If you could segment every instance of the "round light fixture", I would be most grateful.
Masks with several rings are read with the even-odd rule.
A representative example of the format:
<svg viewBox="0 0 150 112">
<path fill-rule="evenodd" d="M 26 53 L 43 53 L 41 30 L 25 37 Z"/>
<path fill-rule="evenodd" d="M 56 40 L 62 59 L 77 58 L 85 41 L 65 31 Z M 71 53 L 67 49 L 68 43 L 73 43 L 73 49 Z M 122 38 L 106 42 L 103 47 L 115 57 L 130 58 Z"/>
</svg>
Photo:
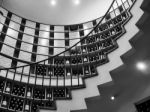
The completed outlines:
<svg viewBox="0 0 150 112">
<path fill-rule="evenodd" d="M 54 6 L 56 5 L 56 0 L 51 0 L 51 5 Z"/>
<path fill-rule="evenodd" d="M 110 99 L 113 101 L 115 100 L 115 97 L 113 96 L 112 95 Z"/>
<path fill-rule="evenodd" d="M 80 4 L 80 0 L 74 0 L 75 5 L 79 5 Z"/>
<path fill-rule="evenodd" d="M 138 62 L 136 65 L 137 69 L 142 71 L 146 71 L 147 69 L 147 64 L 143 62 Z"/>
</svg>

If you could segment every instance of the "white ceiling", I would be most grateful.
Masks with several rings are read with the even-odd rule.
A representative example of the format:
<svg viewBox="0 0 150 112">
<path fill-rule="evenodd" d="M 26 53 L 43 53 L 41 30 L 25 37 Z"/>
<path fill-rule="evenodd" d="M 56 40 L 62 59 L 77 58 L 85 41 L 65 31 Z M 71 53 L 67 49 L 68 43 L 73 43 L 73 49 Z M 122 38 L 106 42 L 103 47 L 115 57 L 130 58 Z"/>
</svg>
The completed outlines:
<svg viewBox="0 0 150 112">
<path fill-rule="evenodd" d="M 50 4 L 52 0 L 4 0 L 4 6 L 9 10 L 25 18 L 43 23 L 50 24 L 58 25 L 59 24 L 64 25 L 69 24 L 73 24 L 80 23 L 95 19 L 105 14 L 105 13 L 109 7 L 113 0 L 79 0 L 81 4 L 75 5 L 76 0 L 55 0 L 56 4 L 54 6 Z"/>
</svg>

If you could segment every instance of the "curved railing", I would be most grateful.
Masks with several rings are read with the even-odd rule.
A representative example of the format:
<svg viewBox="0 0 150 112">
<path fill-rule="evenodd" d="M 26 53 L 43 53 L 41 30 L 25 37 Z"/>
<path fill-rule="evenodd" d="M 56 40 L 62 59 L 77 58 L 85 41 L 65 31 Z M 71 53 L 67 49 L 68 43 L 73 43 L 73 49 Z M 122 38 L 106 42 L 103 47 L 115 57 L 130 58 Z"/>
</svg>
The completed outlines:
<svg viewBox="0 0 150 112">
<path fill-rule="evenodd" d="M 129 11 L 135 1 L 131 0 L 114 0 L 106 13 L 99 22 L 86 36 L 82 38 L 75 44 L 64 51 L 53 56 L 49 56 L 49 58 L 38 62 L 26 65 L 16 67 L 6 68 L 0 68 L 0 89 L 2 96 L 1 100 L 2 102 L 2 106 L 4 109 L 11 110 L 23 111 L 23 110 L 35 112 L 38 107 L 56 109 L 54 101 L 58 99 L 71 99 L 70 89 L 76 89 L 85 87 L 84 81 L 83 79 L 91 77 L 97 75 L 96 67 L 107 62 L 108 63 L 107 54 L 112 51 L 118 47 L 116 41 L 125 31 L 123 25 L 130 19 L 131 15 Z M 12 104 L 7 105 L 8 101 L 18 103 L 22 106 L 16 106 Z"/>
</svg>

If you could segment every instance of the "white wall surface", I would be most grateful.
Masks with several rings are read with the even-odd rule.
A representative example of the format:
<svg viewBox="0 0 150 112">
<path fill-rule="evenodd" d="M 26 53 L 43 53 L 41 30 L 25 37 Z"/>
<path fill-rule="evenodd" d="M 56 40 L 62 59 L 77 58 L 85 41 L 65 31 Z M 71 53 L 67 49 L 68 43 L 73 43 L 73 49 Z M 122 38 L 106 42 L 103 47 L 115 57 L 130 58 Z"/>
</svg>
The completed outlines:
<svg viewBox="0 0 150 112">
<path fill-rule="evenodd" d="M 77 5 L 76 6 L 74 2 L 77 0 L 54 0 L 56 1 L 56 5 L 54 6 L 51 5 L 51 1 L 53 0 L 4 0 L 4 4 L 3 2 L 4 7 L 21 16 L 29 19 L 44 23 L 51 24 L 71 24 L 80 23 L 95 19 L 104 15 L 113 0 L 79 0 L 81 4 Z"/>
</svg>

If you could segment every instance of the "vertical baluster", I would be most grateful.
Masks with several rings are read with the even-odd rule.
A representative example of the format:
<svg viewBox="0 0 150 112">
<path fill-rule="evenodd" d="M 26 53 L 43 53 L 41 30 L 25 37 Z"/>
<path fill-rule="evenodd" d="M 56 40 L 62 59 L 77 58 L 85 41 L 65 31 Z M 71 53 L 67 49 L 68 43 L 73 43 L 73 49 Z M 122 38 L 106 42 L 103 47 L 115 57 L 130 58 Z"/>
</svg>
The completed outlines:
<svg viewBox="0 0 150 112">
<path fill-rule="evenodd" d="M 51 87 L 51 79 L 53 74 L 54 76 L 53 67 L 54 66 L 53 63 L 50 63 L 49 67 L 50 71 L 49 78 L 50 76 L 49 81 L 50 79 L 49 83 L 49 87 Z M 49 59 L 50 61 L 54 59 L 52 58 L 51 56 Z M 52 70 L 52 71 L 51 72 L 51 70 Z"/>
<path fill-rule="evenodd" d="M 23 112 L 25 110 L 25 106 L 26 98 L 26 94 L 25 94 L 27 91 L 27 89 L 25 85 L 24 98 L 25 96 L 23 107 Z M 22 76 L 24 73 L 24 67 L 23 65 L 21 75 L 20 82 L 20 84 L 22 80 Z"/>
<path fill-rule="evenodd" d="M 5 80 L 5 84 L 4 88 L 2 92 L 3 97 L 4 97 L 5 93 L 4 94 L 6 86 L 8 78 L 7 80 L 7 78 L 9 71 L 7 68 L 6 77 L 3 79 Z M 7 105 L 7 112 L 8 110 L 8 106 L 9 104 L 7 103 L 10 103 L 6 101 Z M 2 99 L 3 99 L 4 98 L 2 98 Z"/>
<path fill-rule="evenodd" d="M 72 80 L 71 82 L 72 78 L 72 70 L 71 61 L 72 57 L 70 52 L 67 57 L 68 57 L 68 63 L 66 63 L 67 69 L 68 70 L 66 74 L 67 78 L 68 76 L 70 80 L 70 85 L 72 88 Z M 71 49 L 68 51 L 69 52 Z"/>
<path fill-rule="evenodd" d="M 52 76 L 51 71 L 48 76 L 49 76 L 49 81 L 50 79 L 49 84 L 49 85 L 46 92 L 47 92 L 46 97 L 47 98 L 48 96 L 48 102 L 51 102 L 51 98 L 53 97 L 51 93 L 50 94 L 51 90 L 51 74 Z M 53 63 L 49 63 L 49 70 L 50 68 L 49 72 L 51 70 L 52 66 Z M 53 57 L 49 58 L 49 61 L 53 60 L 52 59 L 52 58 Z M 53 73 L 53 72 L 52 71 L 52 73 Z M 49 92 L 49 93 L 48 94 L 48 92 Z"/>
<path fill-rule="evenodd" d="M 12 95 L 11 94 L 12 88 L 13 90 L 14 82 L 16 81 L 14 81 L 16 73 L 17 69 L 16 71 L 17 68 L 15 68 L 14 76 L 12 82 L 11 80 L 12 85 L 10 87 L 10 94 L 9 92 L 10 100 L 11 100 Z M 16 106 L 15 104 L 15 108 L 16 110 Z M 11 102 L 10 101 L 10 103 L 11 103 Z M 9 105 L 10 107 L 10 104 Z"/>
<path fill-rule="evenodd" d="M 23 110 L 24 112 L 25 108 L 26 104 L 25 106 L 26 97 L 27 87 L 25 85 L 24 97 L 25 98 L 24 101 Z M 22 82 L 22 77 L 24 74 L 24 67 L 23 65 L 21 75 L 20 82 Z"/>
<path fill-rule="evenodd" d="M 30 84 L 29 85 L 30 76 L 31 78 L 31 73 L 32 69 L 31 71 L 32 66 L 31 68 L 32 65 L 34 66 L 34 65 L 34 64 L 30 65 L 29 72 L 28 81 L 26 87 L 27 85 L 27 89 L 28 88 Z M 31 97 L 29 98 L 33 98 L 32 99 L 30 107 L 30 112 L 31 112 L 32 109 L 31 108 L 32 104 L 34 100 L 33 95 L 33 90 L 31 86 Z M 27 91 L 26 93 L 26 100 L 27 98 Z M 28 67 L 27 65 L 26 67 Z M 35 79 L 35 81 L 36 81 L 36 80 Z"/>
<path fill-rule="evenodd" d="M 33 101 L 35 101 L 34 98 L 35 100 L 34 94 L 36 86 L 38 86 L 37 83 L 37 78 L 41 78 L 37 76 L 39 75 L 36 73 L 35 76 L 35 84 L 33 86 L 33 96 L 32 94 L 33 98 Z M 41 63 L 37 63 L 35 66 L 38 64 L 39 64 Z M 37 70 L 36 69 L 36 71 L 37 71 Z"/>
<path fill-rule="evenodd" d="M 80 52 L 81 51 L 82 66 L 81 67 L 82 68 L 82 72 L 84 72 L 83 69 L 85 65 L 85 62 L 84 59 L 85 57 L 84 57 L 86 53 L 85 53 L 85 51 L 82 50 L 85 48 L 83 47 L 84 45 L 81 44 Z M 82 43 L 82 41 L 85 41 L 85 46 L 87 46 L 88 45 L 88 41 L 87 41 L 86 37 L 84 37 L 84 39 L 81 40 L 81 43 Z M 82 73 L 82 76 L 84 73 Z M 83 77 L 85 77 L 83 76 Z M 78 80 L 79 81 L 79 79 Z M 88 53 L 87 53 L 88 54 Z M 79 68 L 80 68 L 80 67 Z M 79 84 L 78 85 L 79 85 Z"/>
<path fill-rule="evenodd" d="M 70 58 L 71 62 L 70 63 L 72 64 L 70 64 L 72 68 L 71 73 L 71 86 L 73 86 L 73 74 L 74 76 L 73 71 L 73 65 L 74 67 L 73 63 L 74 65 L 73 60 L 76 56 L 76 52 L 74 47 L 70 49 L 72 50 L 71 51 L 75 52 L 72 54 L 71 55 L 71 60 Z"/>
<path fill-rule="evenodd" d="M 78 56 L 80 55 L 82 55 L 77 53 L 79 60 L 77 58 L 77 67 L 78 73 L 77 71 L 78 83 L 78 87 L 80 85 L 79 82 L 79 76 L 80 78 L 79 74 L 79 70 L 80 66 L 79 67 L 80 61 L 80 57 L 81 59 L 81 65 L 82 63 L 82 57 Z M 76 46 L 76 51 L 78 51 L 77 47 Z M 80 49 L 81 49 L 81 48 L 80 47 Z"/>
<path fill-rule="evenodd" d="M 45 95 L 44 80 L 45 77 L 43 73 L 42 80 L 42 89 L 40 90 L 42 90 L 41 103 L 41 104 L 45 102 L 42 101 L 45 99 L 45 96 L 43 100 L 43 95 Z M 47 71 L 46 59 L 44 62 L 44 67 L 46 67 L 46 74 L 47 74 L 48 69 Z M 48 75 L 46 75 L 46 76 L 47 76 Z"/>
<path fill-rule="evenodd" d="M 66 74 L 67 70 L 66 72 L 66 60 L 65 51 L 63 57 L 64 57 L 63 60 L 63 66 L 62 64 L 63 68 L 63 72 L 64 74 L 63 79 L 63 84 L 65 89 L 66 83 L 65 85 Z"/>
<path fill-rule="evenodd" d="M 58 76 L 57 71 L 56 73 L 57 81 L 56 80 L 57 84 L 56 85 L 58 89 L 58 82 L 59 74 Z M 60 70 L 58 68 L 60 67 L 58 66 L 59 64 L 58 62 L 56 65 L 55 63 L 56 69 L 56 72 L 57 70 L 57 69 Z M 57 55 L 56 58 L 58 57 Z"/>
<path fill-rule="evenodd" d="M 72 78 L 72 72 L 71 59 L 72 55 L 71 57 L 71 53 L 69 53 L 68 58 L 69 65 L 66 66 L 68 66 L 68 70 L 67 77 L 69 74 L 70 81 L 69 79 L 70 83 L 70 87 L 72 87 L 72 80 L 71 82 Z M 69 52 L 71 49 L 68 51 Z M 69 96 L 68 95 L 68 97 L 69 97 Z"/>
</svg>

